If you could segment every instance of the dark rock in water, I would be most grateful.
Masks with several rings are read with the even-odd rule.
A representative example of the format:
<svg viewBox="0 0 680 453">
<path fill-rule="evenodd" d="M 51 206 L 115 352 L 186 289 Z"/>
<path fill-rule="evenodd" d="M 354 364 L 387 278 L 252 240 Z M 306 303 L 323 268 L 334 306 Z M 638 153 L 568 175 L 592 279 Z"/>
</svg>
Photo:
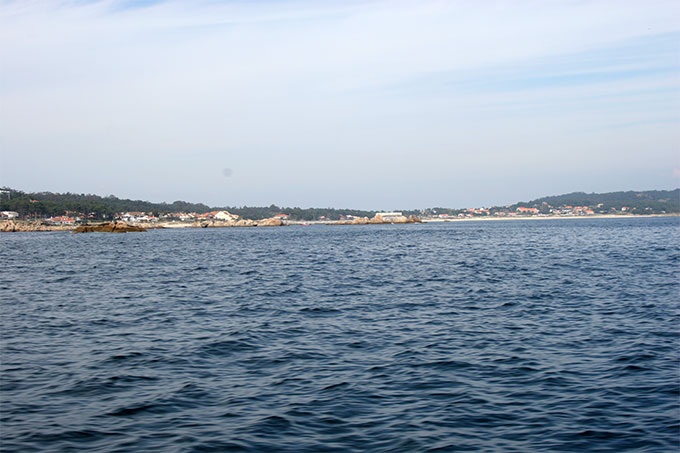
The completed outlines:
<svg viewBox="0 0 680 453">
<path fill-rule="evenodd" d="M 137 226 L 128 224 L 120 221 L 110 222 L 94 225 L 82 225 L 77 227 L 74 231 L 74 233 L 101 232 L 123 233 L 130 232 L 145 232 L 147 229 Z"/>
</svg>

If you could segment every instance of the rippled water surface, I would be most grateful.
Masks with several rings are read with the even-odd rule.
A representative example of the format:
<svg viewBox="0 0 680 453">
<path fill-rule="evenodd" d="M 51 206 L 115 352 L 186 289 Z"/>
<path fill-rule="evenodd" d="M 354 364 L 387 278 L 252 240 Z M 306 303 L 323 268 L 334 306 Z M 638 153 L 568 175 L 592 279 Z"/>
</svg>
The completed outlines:
<svg viewBox="0 0 680 453">
<path fill-rule="evenodd" d="M 329 227 L 325 226 L 241 229 L 161 230 L 135 234 L 8 233 L 0 235 L 1 365 L 1 451 L 495 451 L 676 451 L 680 448 L 679 375 L 680 221 L 676 218 L 655 219 L 468 222 L 441 224 Z"/>
</svg>

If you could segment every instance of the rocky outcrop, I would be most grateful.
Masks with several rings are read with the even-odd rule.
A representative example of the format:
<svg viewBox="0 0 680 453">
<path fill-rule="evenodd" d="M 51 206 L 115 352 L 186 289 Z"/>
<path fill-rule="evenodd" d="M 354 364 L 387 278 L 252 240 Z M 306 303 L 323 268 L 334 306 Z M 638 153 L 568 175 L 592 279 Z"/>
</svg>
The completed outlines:
<svg viewBox="0 0 680 453">
<path fill-rule="evenodd" d="M 269 218 L 270 219 L 266 219 L 258 220 L 256 223 L 258 227 L 267 226 L 282 226 L 284 225 L 283 221 L 279 219 Z"/>
<path fill-rule="evenodd" d="M 247 219 L 240 219 L 238 220 L 209 220 L 201 222 L 197 222 L 187 225 L 191 227 L 210 228 L 237 227 L 253 227 L 258 225 L 255 221 Z"/>
<path fill-rule="evenodd" d="M 326 223 L 326 225 L 365 225 L 370 223 L 370 221 L 368 217 L 356 217 L 350 220 L 342 220 L 334 221 Z"/>
<path fill-rule="evenodd" d="M 379 214 L 376 214 L 373 218 L 361 217 L 354 218 L 353 220 L 342 220 L 328 223 L 328 225 L 355 225 L 378 224 L 398 224 L 419 223 L 423 220 L 412 215 L 408 217 L 404 216 L 385 218 Z"/>
<path fill-rule="evenodd" d="M 111 222 L 93 225 L 82 225 L 77 227 L 73 232 L 76 233 L 101 232 L 121 233 L 132 232 L 143 232 L 147 231 L 146 229 L 138 226 L 132 225 L 119 221 Z"/>
<path fill-rule="evenodd" d="M 210 219 L 212 220 L 207 220 L 198 222 L 194 222 L 194 223 L 190 225 L 191 227 L 202 228 L 209 228 L 224 227 L 229 226 L 231 225 L 226 225 L 224 221 L 214 220 Z"/>
<path fill-rule="evenodd" d="M 12 220 L 8 220 L 0 222 L 0 232 L 13 232 L 17 231 L 16 228 L 16 224 L 17 223 Z"/>
<path fill-rule="evenodd" d="M 26 232 L 49 231 L 69 231 L 74 229 L 74 225 L 48 225 L 44 224 L 40 221 L 16 220 L 7 220 L 3 221 L 0 221 L 0 232 Z"/>
<path fill-rule="evenodd" d="M 368 221 L 372 224 L 391 224 L 389 223 L 397 224 L 422 223 L 421 219 L 411 215 L 407 217 L 405 216 L 399 216 L 387 218 L 384 218 L 378 214 Z"/>
<path fill-rule="evenodd" d="M 411 223 L 408 217 L 402 215 L 402 216 L 395 217 L 391 219 L 391 223 L 400 224 Z"/>
</svg>

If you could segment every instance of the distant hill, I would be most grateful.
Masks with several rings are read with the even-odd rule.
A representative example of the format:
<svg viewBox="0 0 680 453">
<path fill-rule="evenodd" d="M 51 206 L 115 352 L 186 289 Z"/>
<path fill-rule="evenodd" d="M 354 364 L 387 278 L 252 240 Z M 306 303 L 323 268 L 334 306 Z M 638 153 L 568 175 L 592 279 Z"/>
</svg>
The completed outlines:
<svg viewBox="0 0 680 453">
<path fill-rule="evenodd" d="M 628 191 L 601 193 L 591 193 L 577 192 L 561 195 L 544 197 L 527 202 L 516 203 L 515 207 L 532 207 L 539 208 L 547 206 L 555 207 L 566 206 L 589 206 L 599 213 L 607 213 L 613 210 L 620 211 L 625 208 L 632 213 L 638 214 L 661 213 L 680 213 L 680 189 L 674 190 Z"/>
<path fill-rule="evenodd" d="M 561 195 L 544 197 L 532 201 L 529 203 L 538 204 L 544 202 L 551 204 L 569 204 L 584 205 L 596 203 L 631 203 L 643 201 L 644 202 L 674 202 L 680 205 L 680 189 L 676 189 L 671 191 L 665 190 L 639 191 L 624 191 L 604 193 L 595 193 L 575 192 Z"/>
</svg>

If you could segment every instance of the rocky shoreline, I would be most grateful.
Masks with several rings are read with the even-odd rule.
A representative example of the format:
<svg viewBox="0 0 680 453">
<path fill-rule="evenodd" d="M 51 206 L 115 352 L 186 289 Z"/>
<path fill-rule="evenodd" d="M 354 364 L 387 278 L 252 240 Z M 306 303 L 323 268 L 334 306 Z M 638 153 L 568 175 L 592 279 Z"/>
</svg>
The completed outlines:
<svg viewBox="0 0 680 453">
<path fill-rule="evenodd" d="M 377 213 L 373 218 L 363 217 L 358 217 L 351 220 L 344 220 L 325 223 L 328 225 L 356 225 L 379 224 L 398 224 L 421 223 L 422 220 L 412 215 L 407 217 L 402 215 L 393 217 L 386 218 Z"/>
<path fill-rule="evenodd" d="M 197 222 L 176 222 L 142 223 L 129 224 L 120 221 L 81 225 L 45 225 L 42 221 L 24 220 L 8 220 L 0 221 L 0 232 L 35 232 L 58 231 L 89 232 L 110 232 L 145 231 L 151 229 L 198 228 L 258 227 L 320 224 L 325 225 L 361 225 L 384 224 L 401 224 L 443 222 L 480 221 L 527 220 L 575 219 L 629 218 L 654 217 L 678 217 L 678 214 L 654 215 L 627 215 L 567 216 L 555 216 L 489 217 L 454 219 L 421 219 L 414 216 L 400 216 L 387 218 L 377 215 L 372 218 L 365 217 L 355 218 L 351 220 L 327 221 L 284 221 L 274 218 L 258 220 L 243 219 L 235 220 L 212 220 Z"/>
<path fill-rule="evenodd" d="M 212 220 L 200 222 L 144 223 L 135 223 L 133 224 L 119 221 L 79 225 L 47 225 L 40 221 L 24 220 L 10 220 L 0 221 L 0 232 L 35 232 L 58 231 L 71 231 L 75 233 L 102 232 L 122 233 L 129 232 L 143 232 L 149 229 L 182 228 L 209 228 L 232 227 L 259 227 L 282 226 L 287 225 L 279 219 L 264 219 L 255 221 L 247 219 L 242 219 L 237 221 L 227 220 Z"/>
<path fill-rule="evenodd" d="M 41 221 L 19 220 L 7 220 L 3 221 L 0 221 L 0 232 L 27 232 L 50 231 L 70 231 L 76 227 L 72 225 L 44 225 Z"/>
<path fill-rule="evenodd" d="M 254 227 L 277 226 L 284 226 L 285 224 L 281 219 L 268 218 L 270 219 L 252 220 L 248 219 L 230 220 L 219 220 L 213 219 L 205 221 L 188 223 L 185 227 L 194 228 L 209 228 L 232 227 Z M 162 228 L 177 228 L 176 223 L 169 224 L 165 223 L 161 223 L 158 225 Z"/>
<path fill-rule="evenodd" d="M 191 222 L 131 223 L 119 221 L 80 225 L 48 225 L 40 221 L 24 220 L 6 220 L 0 222 L 0 232 L 18 232 L 73 231 L 74 233 L 103 232 L 121 233 L 126 232 L 142 232 L 151 229 L 192 228 L 217 228 L 240 227 L 274 227 L 298 224 L 303 222 L 287 222 L 280 219 L 269 218 L 258 220 L 243 219 L 235 220 L 218 220 L 212 219 L 207 221 Z M 389 218 L 384 218 L 377 214 L 372 218 L 364 217 L 338 221 L 322 222 L 327 225 L 357 225 L 380 224 L 404 224 L 422 222 L 419 218 L 412 216 L 400 216 Z"/>
<path fill-rule="evenodd" d="M 258 220 L 243 219 L 233 220 L 222 220 L 212 219 L 204 221 L 190 222 L 130 223 L 119 221 L 80 225 L 47 225 L 40 221 L 18 220 L 7 220 L 0 222 L 0 232 L 64 231 L 71 231 L 75 233 L 94 232 L 128 232 L 145 231 L 149 229 L 194 228 L 260 227 L 273 227 L 300 224 L 305 222 L 290 222 L 274 218 L 269 218 Z M 400 216 L 384 218 L 379 213 L 372 218 L 364 217 L 347 220 L 319 222 L 328 225 L 357 225 L 380 224 L 405 224 L 422 222 L 419 218 L 412 216 Z"/>
</svg>

